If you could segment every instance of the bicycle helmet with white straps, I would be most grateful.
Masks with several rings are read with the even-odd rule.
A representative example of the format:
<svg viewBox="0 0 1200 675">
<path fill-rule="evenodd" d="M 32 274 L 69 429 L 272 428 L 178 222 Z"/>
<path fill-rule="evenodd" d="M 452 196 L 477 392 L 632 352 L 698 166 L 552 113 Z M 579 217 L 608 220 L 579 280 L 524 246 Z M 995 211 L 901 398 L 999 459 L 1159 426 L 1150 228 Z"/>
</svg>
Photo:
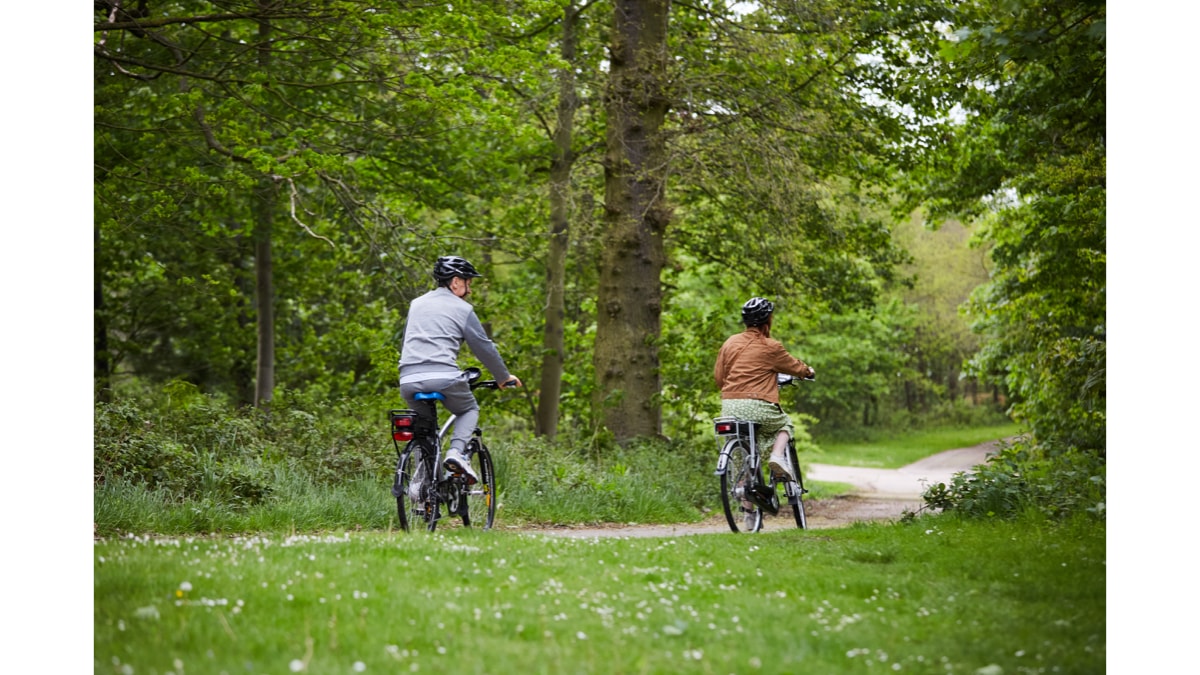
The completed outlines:
<svg viewBox="0 0 1200 675">
<path fill-rule="evenodd" d="M 774 310 L 774 306 L 772 302 L 760 297 L 754 297 L 747 301 L 742 308 L 742 319 L 744 324 L 748 327 L 758 326 L 766 324 L 770 319 Z"/>
<path fill-rule="evenodd" d="M 433 277 L 441 284 L 445 284 L 455 277 L 461 277 L 466 279 L 484 276 L 477 272 L 473 265 L 465 259 L 457 256 L 444 256 L 438 258 L 434 266 Z"/>
</svg>

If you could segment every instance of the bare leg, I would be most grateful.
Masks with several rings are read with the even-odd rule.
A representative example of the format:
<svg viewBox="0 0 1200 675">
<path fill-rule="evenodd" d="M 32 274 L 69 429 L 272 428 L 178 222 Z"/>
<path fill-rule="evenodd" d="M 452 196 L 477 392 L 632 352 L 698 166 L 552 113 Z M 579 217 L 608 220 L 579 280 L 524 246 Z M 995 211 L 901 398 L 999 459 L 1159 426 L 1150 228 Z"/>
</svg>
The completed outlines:
<svg viewBox="0 0 1200 675">
<path fill-rule="evenodd" d="M 777 435 L 775 439 L 772 454 L 774 456 L 786 456 L 787 445 L 790 438 L 786 430 L 781 430 Z"/>
<path fill-rule="evenodd" d="M 773 448 L 769 462 L 769 467 L 774 475 L 785 478 L 788 480 L 794 480 L 794 478 L 788 457 L 787 450 L 789 435 L 786 430 L 781 430 L 777 435 L 774 442 Z"/>
</svg>

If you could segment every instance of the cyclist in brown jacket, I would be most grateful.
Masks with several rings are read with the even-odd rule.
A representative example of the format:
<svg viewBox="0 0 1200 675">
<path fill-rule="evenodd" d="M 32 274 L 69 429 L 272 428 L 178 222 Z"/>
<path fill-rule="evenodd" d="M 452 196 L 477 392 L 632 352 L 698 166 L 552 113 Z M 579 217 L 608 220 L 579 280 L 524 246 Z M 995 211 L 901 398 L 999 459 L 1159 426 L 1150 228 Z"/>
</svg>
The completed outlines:
<svg viewBox="0 0 1200 675">
<path fill-rule="evenodd" d="M 803 378 L 813 377 L 816 373 L 811 367 L 791 355 L 779 341 L 769 337 L 775 305 L 764 298 L 754 297 L 742 306 L 742 320 L 747 329 L 728 338 L 720 349 L 714 369 L 714 376 L 721 391 L 722 415 L 760 423 L 760 453 L 774 436 L 774 441 L 768 466 L 775 475 L 794 480 L 786 455 L 787 441 L 795 435 L 792 421 L 780 406 L 776 373 L 784 373 Z"/>
</svg>

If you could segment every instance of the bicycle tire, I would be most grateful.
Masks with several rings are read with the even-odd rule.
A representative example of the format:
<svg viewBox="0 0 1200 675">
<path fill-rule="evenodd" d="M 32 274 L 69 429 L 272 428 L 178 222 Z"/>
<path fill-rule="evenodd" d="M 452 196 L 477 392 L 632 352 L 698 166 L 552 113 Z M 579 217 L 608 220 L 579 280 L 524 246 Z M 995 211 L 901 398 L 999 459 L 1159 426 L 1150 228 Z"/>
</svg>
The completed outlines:
<svg viewBox="0 0 1200 675">
<path fill-rule="evenodd" d="M 471 527 L 482 523 L 482 529 L 487 530 L 492 528 L 494 524 L 498 493 L 496 486 L 494 464 L 490 452 L 484 444 L 472 442 L 472 450 L 468 455 L 474 457 L 479 477 L 477 482 L 465 488 L 460 497 L 460 514 L 464 527 Z"/>
<path fill-rule="evenodd" d="M 799 529 L 807 529 L 806 515 L 803 496 L 807 492 L 804 488 L 797 453 L 793 443 L 789 442 L 788 449 L 788 456 L 796 479 L 788 486 L 788 491 L 794 494 L 787 495 L 791 504 L 796 524 Z"/>
<path fill-rule="evenodd" d="M 754 472 L 751 466 L 750 452 L 743 439 L 735 438 L 727 442 L 722 450 L 722 454 L 727 456 L 724 472 L 720 473 L 720 483 L 722 506 L 731 531 L 737 533 L 744 529 L 749 532 L 757 532 L 761 530 L 763 521 L 762 509 L 743 498 L 746 488 L 754 483 Z M 742 520 L 742 527 L 739 527 L 738 520 Z"/>
<path fill-rule="evenodd" d="M 411 485 L 413 468 L 412 464 L 414 452 L 411 443 L 401 454 L 398 460 L 392 492 L 396 499 L 398 519 L 400 528 L 405 531 L 410 531 L 411 527 L 409 513 L 415 511 L 415 503 L 409 496 L 409 489 Z"/>
<path fill-rule="evenodd" d="M 423 515 L 428 532 L 435 532 L 440 516 L 441 501 L 440 496 L 440 478 L 441 474 L 440 467 L 435 465 L 433 453 L 426 453 L 422 460 L 424 467 L 424 475 L 432 478 L 426 481 L 421 492 L 423 503 Z"/>
</svg>

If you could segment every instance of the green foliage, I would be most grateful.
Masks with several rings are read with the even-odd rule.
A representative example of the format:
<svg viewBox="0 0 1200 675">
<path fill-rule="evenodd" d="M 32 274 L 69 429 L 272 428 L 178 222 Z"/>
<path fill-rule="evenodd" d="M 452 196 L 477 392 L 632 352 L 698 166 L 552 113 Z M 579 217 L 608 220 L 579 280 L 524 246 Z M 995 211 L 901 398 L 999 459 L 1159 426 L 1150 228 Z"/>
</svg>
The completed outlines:
<svg viewBox="0 0 1200 675">
<path fill-rule="evenodd" d="M 219 22 L 166 22 L 149 32 L 107 28 L 95 31 L 94 144 L 98 357 L 108 362 L 106 393 L 155 424 L 138 431 L 113 411 L 98 410 L 97 475 L 197 496 L 206 470 L 221 491 L 255 503 L 269 502 L 267 465 L 281 457 L 313 470 L 314 486 L 326 486 L 331 475 L 377 471 L 364 432 L 334 428 L 364 410 L 380 411 L 395 404 L 395 365 L 404 312 L 412 298 L 428 289 L 431 261 L 448 251 L 468 256 L 487 270 L 472 299 L 512 369 L 531 387 L 490 402 L 494 427 L 515 435 L 531 429 L 542 350 L 547 186 L 559 69 L 573 66 L 580 105 L 576 124 L 561 421 L 564 459 L 615 452 L 592 401 L 598 389 L 592 365 L 603 188 L 604 88 L 608 14 L 605 5 L 581 5 L 576 64 L 560 63 L 562 2 L 377 7 L 366 13 L 358 3 L 295 2 L 281 8 L 237 0 Z M 710 370 L 720 342 L 737 329 L 737 308 L 749 295 L 771 294 L 781 309 L 776 337 L 818 369 L 819 379 L 785 395 L 802 432 L 825 436 L 986 415 L 960 402 L 959 369 L 976 344 L 948 309 L 977 276 L 951 227 L 925 233 L 920 220 L 894 218 L 893 164 L 939 143 L 911 142 L 937 107 L 961 100 L 976 121 L 944 140 L 953 171 L 908 174 L 932 190 L 933 218 L 1005 187 L 1044 196 L 978 228 L 999 264 L 994 284 L 977 296 L 975 320 L 988 339 L 976 370 L 1013 391 L 1016 413 L 1042 437 L 1058 433 L 1066 445 L 1094 444 L 1103 413 L 1103 342 L 1085 329 L 1103 306 L 1102 267 L 1102 154 L 1076 152 L 1075 134 L 1095 120 L 1094 97 L 1081 84 L 1096 65 L 1097 21 L 1044 45 L 1024 4 L 852 3 L 767 4 L 740 15 L 719 4 L 673 5 L 671 36 L 670 205 L 659 368 L 664 435 L 681 444 L 706 444 L 718 401 Z M 255 243 L 269 234 L 273 252 L 276 408 L 264 419 L 220 407 L 252 402 L 256 354 Z M 214 401 L 166 413 L 160 403 L 123 400 L 174 380 L 191 384 Z M 1064 317 L 1079 307 L 1070 327 L 1029 338 L 1041 316 Z M 208 4 L 184 0 L 151 10 L 177 18 L 208 11 Z M 1054 72 L 1070 81 L 1067 97 L 1044 114 L 1029 117 L 1058 85 Z M 1070 3 L 1049 13 L 1060 26 L 1095 3 Z M 215 430 L 161 433 L 177 417 Z M 878 104 L 875 94 L 911 105 L 912 113 Z M 922 45 L 939 49 L 946 60 L 917 58 Z M 999 86 L 965 90 L 960 83 L 978 78 Z M 1058 277 L 1079 297 L 1055 296 Z M 911 289 L 896 286 L 897 274 L 918 277 Z M 954 43 L 938 21 L 953 21 Z"/>
<path fill-rule="evenodd" d="M 384 398 L 329 401 L 285 390 L 268 410 L 233 407 L 184 383 L 176 383 L 161 398 L 140 401 L 134 398 L 96 406 L 94 430 L 95 518 L 100 533 L 143 532 L 250 531 L 292 526 L 318 528 L 350 523 L 373 528 L 389 527 L 396 506 L 389 490 L 395 459 L 394 445 L 387 435 L 386 410 L 398 403 Z M 500 400 L 484 401 L 486 434 L 496 460 L 503 521 L 510 523 L 685 522 L 698 519 L 717 505 L 711 465 L 715 451 L 710 437 L 704 444 L 649 442 L 620 446 L 603 436 L 594 437 L 573 429 L 556 443 L 520 437 L 519 432 L 488 423 L 500 414 Z"/>
<path fill-rule="evenodd" d="M 1029 427 L 1033 436 L 1027 452 L 1005 455 L 1004 468 L 978 479 L 995 482 L 994 488 L 976 487 L 986 505 L 967 511 L 1012 514 L 1016 505 L 1032 504 L 1054 513 L 1094 507 L 1103 500 L 1103 467 L 1106 450 L 1105 378 L 1106 368 L 1106 248 L 1105 3 L 1092 0 L 1060 2 L 1027 1 L 1008 3 L 964 3 L 932 62 L 943 71 L 929 83 L 947 94 L 946 107 L 957 102 L 967 112 L 964 121 L 948 129 L 944 145 L 930 155 L 932 169 L 912 175 L 934 220 L 953 214 L 975 215 L 982 226 L 977 237 L 988 247 L 994 265 L 990 281 L 974 292 L 967 312 L 985 341 L 970 365 L 973 373 L 1004 385 L 1011 397 L 1013 418 Z M 1063 495 L 1051 497 L 1049 484 L 1035 477 L 1061 473 Z"/>
<path fill-rule="evenodd" d="M 810 410 L 822 423 L 834 428 L 871 424 L 879 421 L 881 405 L 890 398 L 905 381 L 916 380 L 904 348 L 910 341 L 911 311 L 893 301 L 872 311 L 862 310 L 842 314 L 820 313 L 802 322 L 781 321 L 780 335 L 787 335 L 786 326 L 805 325 L 799 356 L 817 370 L 817 381 L 801 384 L 797 397 L 801 409 Z"/>
<path fill-rule="evenodd" d="M 1104 196 L 1104 165 L 1102 156 L 1071 159 L 1072 170 L 1056 165 L 1054 181 L 1043 186 L 1052 193 L 998 216 L 986 234 L 997 242 L 993 255 L 999 268 L 991 283 L 977 292 L 970 307 L 978 329 L 990 338 L 975 359 L 975 368 L 991 377 L 1002 378 L 1015 399 L 1013 417 L 1030 425 L 1036 437 L 1054 452 L 1078 449 L 1105 454 L 1106 286 Z"/>
<path fill-rule="evenodd" d="M 94 481 L 101 491 L 111 483 L 141 486 L 170 500 L 219 503 L 235 509 L 268 502 L 276 488 L 276 469 L 289 466 L 302 472 L 318 485 L 334 484 L 354 476 L 379 477 L 390 473 L 389 456 L 363 450 L 378 445 L 380 413 L 365 415 L 357 402 L 324 402 L 317 406 L 287 392 L 271 410 L 233 409 L 217 399 L 197 393 L 192 386 L 180 383 L 170 389 L 177 394 L 155 402 L 139 402 L 133 398 L 96 406 L 94 422 Z"/>
<path fill-rule="evenodd" d="M 516 444 L 503 444 L 504 451 L 497 453 L 497 477 L 506 521 L 555 524 L 570 523 L 640 522 L 645 523 L 696 521 L 716 505 L 715 483 L 711 475 L 715 452 L 711 444 L 671 443 L 656 441 L 640 441 L 623 446 L 615 444 L 601 452 L 564 444 L 532 439 Z"/>
<path fill-rule="evenodd" d="M 1077 451 L 1049 453 L 1041 446 L 1025 441 L 1020 441 L 1004 448 L 973 474 L 957 474 L 949 484 L 939 483 L 930 487 L 923 496 L 927 506 L 977 518 L 1015 518 L 1031 513 L 1043 518 L 1059 520 L 1079 516 L 1088 516 L 1103 521 L 1106 514 L 1106 464 L 1103 458 L 1092 453 Z"/>
</svg>

